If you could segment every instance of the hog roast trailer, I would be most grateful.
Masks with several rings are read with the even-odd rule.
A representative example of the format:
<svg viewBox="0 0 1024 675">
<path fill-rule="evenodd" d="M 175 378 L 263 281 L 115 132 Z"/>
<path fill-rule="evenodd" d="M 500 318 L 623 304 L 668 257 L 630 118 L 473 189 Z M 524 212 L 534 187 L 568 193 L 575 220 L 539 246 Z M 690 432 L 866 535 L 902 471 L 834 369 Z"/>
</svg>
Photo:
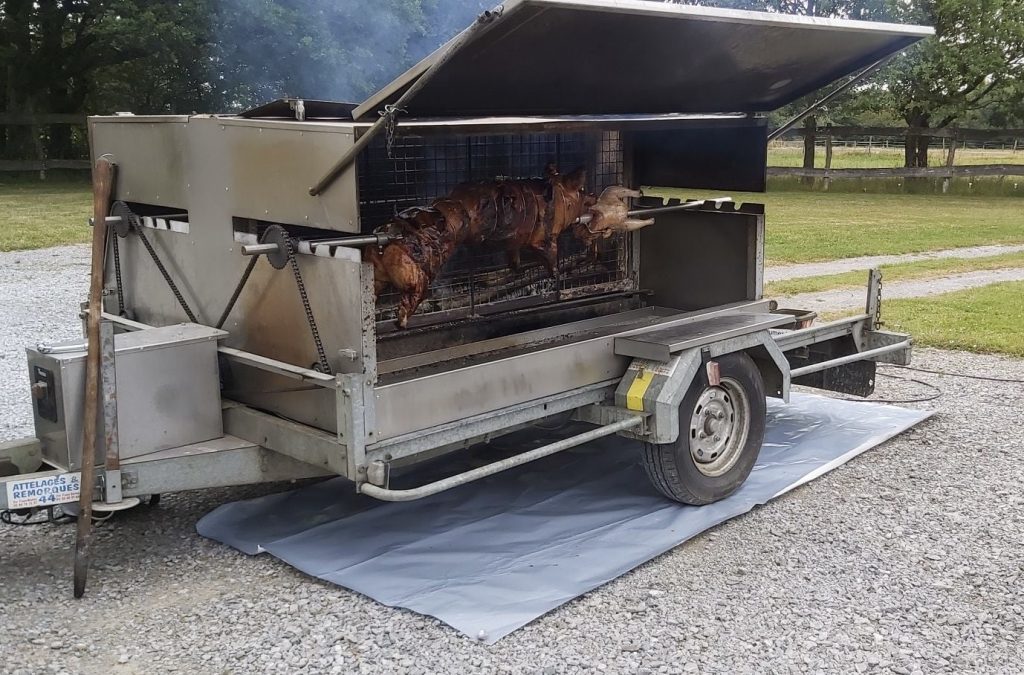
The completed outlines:
<svg viewBox="0 0 1024 675">
<path fill-rule="evenodd" d="M 721 200 L 637 199 L 630 207 L 656 224 L 602 241 L 596 261 L 567 233 L 562 239 L 554 275 L 528 256 L 515 272 L 488 246 L 462 247 L 448 263 L 405 330 L 395 327 L 395 294 L 378 294 L 362 248 L 385 245 L 391 235 L 379 229 L 400 209 L 423 204 L 465 181 L 537 175 L 547 162 L 588 169 L 588 192 L 612 185 L 678 187 L 699 191 L 766 189 L 767 124 L 763 114 L 878 63 L 931 32 L 927 28 L 777 15 L 620 0 L 510 0 L 360 106 L 289 98 L 238 115 L 112 116 L 88 120 L 93 159 L 117 165 L 107 217 L 93 226 L 109 228 L 103 289 L 101 394 L 93 484 L 99 509 L 113 509 L 164 492 L 331 475 L 348 477 L 357 491 L 382 500 L 417 499 L 608 434 L 645 441 L 644 462 L 657 489 L 679 502 L 706 503 L 727 495 L 746 478 L 762 441 L 766 396 L 787 398 L 792 383 L 866 396 L 874 389 L 875 361 L 909 363 L 910 338 L 879 330 L 880 277 L 872 273 L 863 314 L 816 326 L 813 312 L 782 308 L 762 295 L 764 207 Z M 85 346 L 80 342 L 27 349 L 37 437 L 3 445 L 0 456 L 11 467 L 0 491 L 0 509 L 34 508 L 78 499 L 81 486 Z M 556 416 L 594 423 L 593 430 L 432 483 L 396 489 L 390 472 Z"/>
</svg>

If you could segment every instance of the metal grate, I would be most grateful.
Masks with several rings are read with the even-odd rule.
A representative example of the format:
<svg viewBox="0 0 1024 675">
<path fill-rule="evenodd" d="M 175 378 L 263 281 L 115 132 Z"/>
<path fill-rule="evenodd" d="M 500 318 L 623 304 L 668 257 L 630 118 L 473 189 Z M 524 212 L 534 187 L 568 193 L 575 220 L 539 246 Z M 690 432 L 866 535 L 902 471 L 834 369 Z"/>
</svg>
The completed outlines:
<svg viewBox="0 0 1024 675">
<path fill-rule="evenodd" d="M 617 131 L 586 131 L 582 132 L 477 135 L 461 134 L 438 136 L 397 136 L 390 157 L 383 141 L 374 144 L 361 156 L 359 164 L 360 214 L 365 233 L 387 223 L 396 213 L 411 206 L 426 205 L 445 195 L 462 182 L 505 177 L 541 176 L 547 163 L 554 161 L 563 175 L 582 165 L 588 170 L 588 190 L 597 193 L 609 185 L 624 184 L 622 141 Z M 590 260 L 580 242 L 568 231 L 559 240 L 559 272 L 553 279 L 537 258 L 524 250 L 520 267 L 516 273 L 509 269 L 504 245 L 465 246 L 458 250 L 432 285 L 430 296 L 420 307 L 416 316 L 455 310 L 472 310 L 484 304 L 521 301 L 525 298 L 573 298 L 627 287 L 630 283 L 628 238 L 614 237 L 602 242 L 597 260 Z M 398 294 L 387 292 L 377 299 L 377 321 L 393 320 Z"/>
</svg>

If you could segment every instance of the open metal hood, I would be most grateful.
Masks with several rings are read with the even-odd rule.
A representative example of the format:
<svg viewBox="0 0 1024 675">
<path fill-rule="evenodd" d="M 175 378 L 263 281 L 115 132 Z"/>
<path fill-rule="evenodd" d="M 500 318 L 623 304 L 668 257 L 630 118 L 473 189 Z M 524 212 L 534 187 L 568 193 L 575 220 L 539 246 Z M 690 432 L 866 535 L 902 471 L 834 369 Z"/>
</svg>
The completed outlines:
<svg viewBox="0 0 1024 675">
<path fill-rule="evenodd" d="M 474 33 L 404 107 L 410 116 L 583 115 L 682 113 L 766 112 L 780 107 L 898 51 L 935 32 L 929 27 L 842 20 L 679 5 L 638 0 L 507 0 L 498 18 Z M 355 119 L 374 117 L 385 104 L 392 103 L 445 53 L 451 41 L 353 110 Z"/>
</svg>

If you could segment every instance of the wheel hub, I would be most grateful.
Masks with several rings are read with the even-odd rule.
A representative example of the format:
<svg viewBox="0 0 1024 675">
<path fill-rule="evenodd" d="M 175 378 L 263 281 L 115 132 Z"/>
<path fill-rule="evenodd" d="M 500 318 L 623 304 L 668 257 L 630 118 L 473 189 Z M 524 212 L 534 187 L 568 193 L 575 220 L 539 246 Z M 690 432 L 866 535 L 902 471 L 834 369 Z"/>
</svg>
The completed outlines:
<svg viewBox="0 0 1024 675">
<path fill-rule="evenodd" d="M 690 453 L 699 471 L 710 476 L 721 475 L 730 469 L 737 459 L 746 442 L 750 418 L 749 411 L 750 407 L 746 394 L 738 382 L 723 378 L 719 385 L 706 388 L 697 400 L 689 425 L 690 436 L 689 441 Z"/>
</svg>

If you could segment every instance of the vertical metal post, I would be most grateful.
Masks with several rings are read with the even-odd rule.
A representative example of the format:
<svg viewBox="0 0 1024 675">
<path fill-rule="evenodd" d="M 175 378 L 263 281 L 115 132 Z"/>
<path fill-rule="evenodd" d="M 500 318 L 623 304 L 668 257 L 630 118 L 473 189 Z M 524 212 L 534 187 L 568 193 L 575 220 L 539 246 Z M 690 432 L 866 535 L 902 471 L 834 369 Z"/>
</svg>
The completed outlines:
<svg viewBox="0 0 1024 675">
<path fill-rule="evenodd" d="M 362 316 L 364 317 L 361 334 L 361 345 L 362 357 L 360 370 L 362 375 L 361 384 L 365 431 L 367 442 L 373 442 L 375 438 L 376 421 L 375 412 L 375 387 L 378 377 L 376 347 L 377 343 L 375 318 L 376 314 L 376 295 L 374 291 L 374 272 L 372 263 L 362 262 L 360 270 Z"/>
<path fill-rule="evenodd" d="M 337 373 L 336 378 L 336 408 L 338 432 L 338 440 L 346 446 L 347 465 L 349 477 L 358 483 L 365 480 L 365 464 L 365 447 L 366 435 L 363 402 L 363 373 Z"/>
<path fill-rule="evenodd" d="M 105 451 L 104 498 L 105 504 L 119 503 L 122 499 L 118 434 L 114 326 L 111 321 L 102 321 L 100 325 L 101 365 L 101 389 L 103 424 Z"/>
<path fill-rule="evenodd" d="M 881 325 L 881 308 L 882 274 L 879 268 L 873 268 L 869 272 L 865 313 L 870 316 L 869 323 L 870 330 L 877 330 Z"/>
</svg>

